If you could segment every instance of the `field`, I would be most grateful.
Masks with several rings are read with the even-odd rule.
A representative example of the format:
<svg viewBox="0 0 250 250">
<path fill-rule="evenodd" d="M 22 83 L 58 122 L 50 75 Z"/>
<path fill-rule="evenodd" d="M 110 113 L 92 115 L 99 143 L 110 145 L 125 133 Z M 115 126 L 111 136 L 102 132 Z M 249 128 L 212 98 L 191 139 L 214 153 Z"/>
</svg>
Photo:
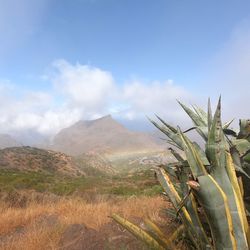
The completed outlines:
<svg viewBox="0 0 250 250">
<path fill-rule="evenodd" d="M 44 249 L 138 249 L 147 249 L 145 246 L 119 226 L 108 217 L 115 212 L 137 223 L 142 223 L 142 218 L 149 218 L 168 232 L 174 228 L 166 228 L 166 218 L 163 220 L 161 213 L 161 209 L 169 205 L 163 198 L 158 196 L 152 197 L 142 196 L 138 197 L 105 199 L 99 196 L 99 200 L 97 199 L 93 202 L 85 202 L 81 197 L 55 199 L 54 197 L 49 197 L 41 202 L 35 201 L 31 201 L 24 207 L 9 207 L 2 202 L 0 212 L 0 245 L 1 249 L 9 250 Z"/>
<path fill-rule="evenodd" d="M 154 173 L 150 170 L 140 171 L 130 174 L 112 175 L 114 176 L 103 175 L 76 177 L 59 176 L 55 175 L 36 172 L 21 171 L 5 170 L 1 170 L 0 175 L 0 191 L 11 193 L 17 190 L 24 190 L 31 189 L 41 193 L 47 192 L 58 195 L 70 195 L 75 194 L 83 196 L 87 194 L 96 195 L 94 194 L 109 195 L 121 195 L 125 196 L 138 195 L 146 195 L 150 196 L 159 194 L 162 190 L 157 181 L 154 177 Z"/>
<path fill-rule="evenodd" d="M 159 226 L 168 234 L 174 230 L 175 224 L 171 222 L 164 210 L 172 205 L 161 194 L 162 190 L 158 183 L 150 166 L 139 167 L 134 158 L 127 172 L 124 168 L 125 162 L 118 159 L 115 163 L 120 166 L 120 171 L 112 175 L 103 173 L 95 169 L 88 169 L 89 176 L 74 177 L 59 175 L 55 173 L 9 170 L 0 170 L 0 249 L 6 250 L 23 249 L 68 249 L 146 249 L 148 248 L 110 218 L 111 214 L 116 213 L 143 227 L 143 219 L 149 218 Z"/>
</svg>

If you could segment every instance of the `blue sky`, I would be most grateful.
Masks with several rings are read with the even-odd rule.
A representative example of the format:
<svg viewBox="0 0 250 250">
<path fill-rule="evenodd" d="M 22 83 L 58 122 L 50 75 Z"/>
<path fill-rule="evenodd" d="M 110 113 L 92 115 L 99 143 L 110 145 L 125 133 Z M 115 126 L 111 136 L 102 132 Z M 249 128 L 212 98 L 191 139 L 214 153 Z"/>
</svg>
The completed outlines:
<svg viewBox="0 0 250 250">
<path fill-rule="evenodd" d="M 110 113 L 121 120 L 134 123 L 155 112 L 173 121 L 183 122 L 182 113 L 177 112 L 176 98 L 189 102 L 196 102 L 204 106 L 206 97 L 211 96 L 214 102 L 221 93 L 226 107 L 225 116 L 249 116 L 249 112 L 245 107 L 249 102 L 247 90 L 250 78 L 250 1 L 223 0 L 219 1 L 211 0 L 99 0 L 35 0 L 0 0 L 0 87 L 1 107 L 0 132 L 10 132 L 15 130 L 32 129 L 44 134 L 50 134 L 81 119 L 91 119 Z"/>
</svg>

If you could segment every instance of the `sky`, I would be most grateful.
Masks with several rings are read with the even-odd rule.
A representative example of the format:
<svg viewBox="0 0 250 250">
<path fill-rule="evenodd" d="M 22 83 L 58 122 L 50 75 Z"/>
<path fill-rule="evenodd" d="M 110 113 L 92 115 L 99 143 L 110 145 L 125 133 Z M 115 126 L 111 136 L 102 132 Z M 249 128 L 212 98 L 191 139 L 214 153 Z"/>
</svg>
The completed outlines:
<svg viewBox="0 0 250 250">
<path fill-rule="evenodd" d="M 224 118 L 249 118 L 250 92 L 250 0 L 70 0 L 0 0 L 0 133 L 13 133 L 30 130 L 35 131 L 43 135 L 52 135 L 81 119 L 94 119 L 109 114 L 133 129 L 148 129 L 150 125 L 146 118 L 156 113 L 168 121 L 181 124 L 186 123 L 185 114 L 178 105 L 176 99 L 180 100 L 187 104 L 194 103 L 206 108 L 207 98 L 211 97 L 214 107 L 221 93 Z"/>
</svg>

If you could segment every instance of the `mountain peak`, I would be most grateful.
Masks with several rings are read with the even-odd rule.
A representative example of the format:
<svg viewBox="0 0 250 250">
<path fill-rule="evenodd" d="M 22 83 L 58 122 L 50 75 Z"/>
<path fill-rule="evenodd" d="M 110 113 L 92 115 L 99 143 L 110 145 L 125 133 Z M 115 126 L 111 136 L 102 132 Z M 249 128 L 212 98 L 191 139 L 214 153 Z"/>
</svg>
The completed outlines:
<svg viewBox="0 0 250 250">
<path fill-rule="evenodd" d="M 80 121 L 69 127 L 64 129 L 58 133 L 53 140 L 52 149 L 67 153 L 71 155 L 77 155 L 91 151 L 98 152 L 117 151 L 124 152 L 138 150 L 150 149 L 154 149 L 158 147 L 155 142 L 148 134 L 138 133 L 133 132 L 124 127 L 122 124 L 113 119 L 111 115 L 106 115 L 106 116 L 93 120 L 83 121 L 85 120 Z"/>
<path fill-rule="evenodd" d="M 110 114 L 106 115 L 95 120 L 102 120 L 100 119 L 105 120 L 103 119 L 108 120 L 114 120 Z"/>
<path fill-rule="evenodd" d="M 80 128 L 89 127 L 93 125 L 98 125 L 98 124 L 102 125 L 103 123 L 108 124 L 110 125 L 116 123 L 114 124 L 118 124 L 121 125 L 118 122 L 113 119 L 111 115 L 107 115 L 96 119 L 90 120 L 80 120 L 71 126 L 73 128 Z"/>
<path fill-rule="evenodd" d="M 91 123 L 96 123 L 104 121 L 116 122 L 112 117 L 110 114 L 96 119 L 91 120 L 87 120 L 84 122 Z"/>
</svg>

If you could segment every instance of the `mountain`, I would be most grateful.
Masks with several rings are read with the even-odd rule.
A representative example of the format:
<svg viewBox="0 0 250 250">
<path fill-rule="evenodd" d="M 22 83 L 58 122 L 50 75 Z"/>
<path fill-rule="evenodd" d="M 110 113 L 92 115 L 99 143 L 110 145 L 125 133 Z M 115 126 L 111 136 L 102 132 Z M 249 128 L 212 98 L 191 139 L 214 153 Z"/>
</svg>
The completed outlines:
<svg viewBox="0 0 250 250">
<path fill-rule="evenodd" d="M 21 146 L 21 144 L 14 139 L 14 138 L 7 134 L 0 134 L 0 149 L 1 149 L 9 147 L 14 147 Z"/>
<path fill-rule="evenodd" d="M 49 137 L 41 134 L 33 129 L 29 129 L 25 130 L 17 131 L 12 132 L 11 136 L 17 141 L 22 143 L 22 145 L 27 146 L 35 147 L 40 148 L 40 145 L 45 145 L 49 143 Z"/>
<path fill-rule="evenodd" d="M 78 176 L 85 175 L 84 171 L 76 164 L 73 158 L 62 153 L 40 149 L 32 147 L 26 146 L 24 147 L 17 147 L 7 148 L 0 150 L 0 169 L 14 170 L 27 171 L 44 172 L 53 174 L 54 173 L 71 176 Z"/>
<path fill-rule="evenodd" d="M 54 150 L 66 153 L 70 155 L 80 155 L 80 154 L 92 151 L 95 152 L 107 153 L 139 151 L 148 151 L 157 150 L 161 147 L 156 142 L 151 135 L 144 133 L 138 132 L 134 132 L 129 130 L 122 125 L 116 121 L 109 115 L 95 120 L 85 121 L 80 121 L 71 126 L 60 131 L 54 138 L 52 144 L 50 148 Z"/>
</svg>

